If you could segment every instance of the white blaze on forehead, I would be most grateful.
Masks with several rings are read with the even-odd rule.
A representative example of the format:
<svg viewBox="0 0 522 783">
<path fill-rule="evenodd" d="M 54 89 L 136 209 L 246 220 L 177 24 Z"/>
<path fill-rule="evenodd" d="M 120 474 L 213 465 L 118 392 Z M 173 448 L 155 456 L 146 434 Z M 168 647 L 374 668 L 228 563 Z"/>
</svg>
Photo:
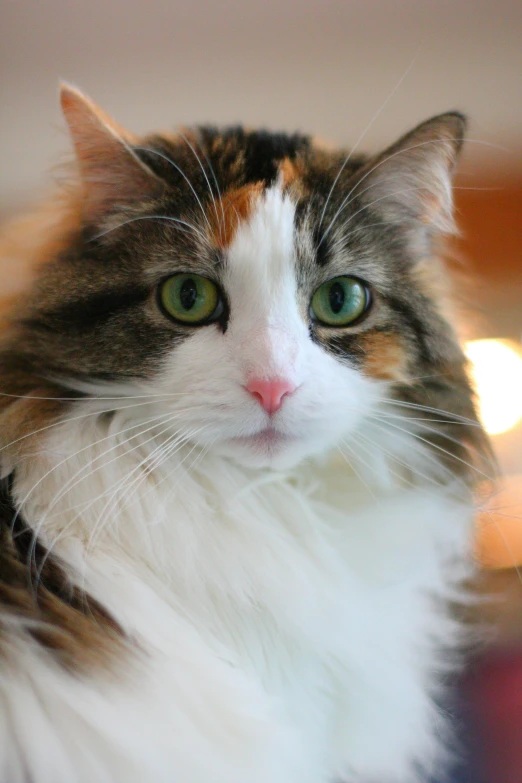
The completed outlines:
<svg viewBox="0 0 522 783">
<path fill-rule="evenodd" d="M 276 185 L 266 191 L 257 201 L 255 207 L 247 220 L 240 224 L 227 253 L 226 287 L 230 298 L 231 313 L 229 335 L 247 373 L 268 377 L 273 375 L 298 378 L 300 348 L 308 336 L 307 327 L 298 309 L 295 267 L 295 202 Z"/>
<path fill-rule="evenodd" d="M 227 254 L 230 286 L 235 288 L 262 284 L 264 293 L 271 289 L 272 295 L 280 291 L 282 284 L 292 282 L 295 290 L 295 257 L 294 234 L 295 205 L 288 195 L 283 193 L 278 185 L 265 191 L 257 201 L 255 207 L 247 220 L 239 225 Z"/>
</svg>

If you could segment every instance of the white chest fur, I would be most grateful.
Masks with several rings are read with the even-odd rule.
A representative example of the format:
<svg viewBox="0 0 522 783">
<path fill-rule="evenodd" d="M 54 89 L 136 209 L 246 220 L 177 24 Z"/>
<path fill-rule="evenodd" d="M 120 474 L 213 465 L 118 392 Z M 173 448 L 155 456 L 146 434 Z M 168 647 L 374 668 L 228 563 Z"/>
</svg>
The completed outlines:
<svg viewBox="0 0 522 783">
<path fill-rule="evenodd" d="M 440 727 L 432 701 L 439 673 L 447 664 L 443 647 L 455 645 L 459 632 L 444 607 L 466 569 L 471 507 L 440 486 L 365 487 L 343 461 L 312 462 L 286 474 L 250 472 L 225 459 L 182 448 L 160 465 L 153 463 L 151 441 L 132 450 L 109 441 L 93 446 L 93 429 L 102 425 L 80 423 L 48 439 L 46 456 L 19 478 L 15 489 L 25 515 L 69 565 L 78 582 L 111 611 L 137 645 L 115 673 L 74 679 L 29 645 L 20 650 L 16 672 L 0 686 L 1 718 L 13 728 L 0 754 L 1 780 L 42 783 L 144 783 L 333 783 L 337 781 L 416 781 L 419 763 L 431 764 L 439 755 Z M 55 445 L 74 442 L 69 455 Z"/>
</svg>

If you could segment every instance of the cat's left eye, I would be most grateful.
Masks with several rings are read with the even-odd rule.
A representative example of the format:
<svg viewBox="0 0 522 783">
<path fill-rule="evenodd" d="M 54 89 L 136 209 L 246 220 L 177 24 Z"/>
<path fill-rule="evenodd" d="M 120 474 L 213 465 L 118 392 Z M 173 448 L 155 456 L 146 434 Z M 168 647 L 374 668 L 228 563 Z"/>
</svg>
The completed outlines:
<svg viewBox="0 0 522 783">
<path fill-rule="evenodd" d="M 189 325 L 201 325 L 210 323 L 218 319 L 222 314 L 224 309 L 222 296 L 217 285 L 209 279 L 199 275 L 187 273 L 172 275 L 159 286 L 159 298 L 163 309 L 170 317 L 179 322 Z"/>
<path fill-rule="evenodd" d="M 312 320 L 328 326 L 340 327 L 350 325 L 359 319 L 368 309 L 370 305 L 370 295 L 368 287 L 361 281 L 356 278 L 348 276 L 339 276 L 324 283 L 316 290 L 311 300 L 310 313 Z"/>
</svg>

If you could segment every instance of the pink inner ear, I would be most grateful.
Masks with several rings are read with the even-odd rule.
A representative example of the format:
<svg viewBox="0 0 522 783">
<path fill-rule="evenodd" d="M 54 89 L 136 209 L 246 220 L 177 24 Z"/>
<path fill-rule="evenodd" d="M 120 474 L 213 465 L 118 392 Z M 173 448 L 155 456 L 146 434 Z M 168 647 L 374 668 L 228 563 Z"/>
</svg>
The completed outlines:
<svg viewBox="0 0 522 783">
<path fill-rule="evenodd" d="M 296 387 L 291 381 L 283 378 L 277 378 L 266 380 L 254 378 L 249 381 L 245 387 L 248 392 L 254 397 L 267 412 L 271 415 L 278 411 L 281 407 L 285 396 L 289 396 L 295 391 Z"/>
</svg>

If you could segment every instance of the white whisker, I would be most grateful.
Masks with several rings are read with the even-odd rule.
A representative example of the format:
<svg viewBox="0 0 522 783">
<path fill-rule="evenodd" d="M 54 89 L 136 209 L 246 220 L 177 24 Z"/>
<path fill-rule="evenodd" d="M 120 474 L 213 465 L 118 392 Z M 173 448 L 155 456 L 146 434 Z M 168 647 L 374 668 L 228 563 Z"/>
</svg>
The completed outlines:
<svg viewBox="0 0 522 783">
<path fill-rule="evenodd" d="M 0 448 L 0 452 L 20 442 L 37 434 L 70 422 L 85 419 L 96 416 L 100 416 L 106 414 L 116 413 L 127 409 L 139 407 L 146 405 L 156 404 L 162 401 L 161 398 L 146 401 L 125 406 L 112 406 L 108 409 L 92 411 L 87 414 L 82 414 L 77 416 L 60 418 L 53 423 L 37 429 L 23 435 Z M 81 403 L 86 401 L 78 398 L 73 398 L 75 402 Z"/>
<path fill-rule="evenodd" d="M 359 179 L 356 182 L 344 198 L 326 230 L 323 234 L 319 243 L 319 247 L 333 227 L 334 223 L 345 207 L 351 203 L 350 196 L 360 187 L 361 183 L 377 169 L 392 159 L 415 149 L 425 147 L 429 145 L 446 144 L 447 142 L 440 140 L 432 139 L 401 149 L 391 154 L 380 160 L 373 166 Z M 478 140 L 468 140 L 468 142 L 474 142 L 478 144 L 484 144 L 488 146 L 486 142 L 482 142 Z M 382 198 L 389 198 L 393 195 L 398 195 L 399 193 L 393 194 L 389 194 Z M 370 205 L 365 206 L 364 209 L 372 205 L 382 199 L 378 199 Z M 453 139 L 456 141 L 464 141 L 464 139 Z M 365 192 L 372 186 L 370 186 L 361 192 Z M 354 214 L 359 214 L 360 210 Z M 402 191 L 406 193 L 411 191 Z M 350 219 L 356 216 L 352 215 Z"/>
<path fill-rule="evenodd" d="M 90 536 L 87 548 L 93 550 L 97 535 L 101 535 L 104 528 L 104 520 L 110 520 L 112 513 L 116 511 L 121 493 L 127 489 L 131 493 L 126 496 L 124 506 L 119 509 L 120 513 L 126 506 L 130 498 L 134 493 L 133 484 L 138 487 L 142 480 L 152 473 L 155 467 L 182 447 L 192 437 L 206 427 L 202 427 L 181 436 L 176 432 L 166 440 L 171 443 L 172 447 L 165 455 L 165 444 L 160 444 L 126 475 L 118 484 L 99 514 Z M 144 464 L 151 462 L 152 457 L 152 468 L 140 474 Z M 137 473 L 135 481 L 131 478 Z M 158 454 L 161 460 L 157 463 Z"/>
<path fill-rule="evenodd" d="M 34 529 L 32 543 L 28 553 L 28 563 L 29 567 L 34 555 L 37 541 L 49 514 L 63 496 L 79 483 L 92 475 L 98 470 L 103 468 L 123 455 L 119 455 L 115 458 L 91 471 L 93 462 L 81 467 L 66 483 L 54 497 L 43 516 L 39 519 L 38 524 Z M 37 487 L 56 470 L 70 460 L 76 457 L 81 453 L 92 448 L 102 442 L 135 428 L 144 425 L 140 422 L 117 433 L 113 433 L 103 437 L 63 459 L 49 470 L 33 485 L 19 505 L 12 523 L 14 525 L 18 516 L 29 498 Z M 117 448 L 122 444 L 116 444 L 95 458 L 94 463 L 105 454 Z M 144 433 L 142 432 L 128 438 L 127 442 Z M 159 425 L 155 424 L 143 432 L 147 432 Z M 90 471 L 81 478 L 76 477 L 86 471 Z M 67 528 L 79 517 L 75 516 Z M 162 414 L 154 419 L 162 418 L 167 414 Z"/>
<path fill-rule="evenodd" d="M 433 477 L 421 472 L 415 464 L 415 466 L 403 460 L 391 451 L 380 444 L 359 432 L 356 437 L 361 438 L 367 441 L 369 445 L 372 445 L 380 450 L 385 454 L 402 466 L 408 471 L 437 486 L 441 484 Z M 443 465 L 432 455 L 422 447 L 422 456 L 436 466 L 438 471 L 442 470 L 449 476 L 453 477 L 451 471 Z M 420 448 L 420 446 L 413 441 L 412 446 Z M 401 480 L 405 477 L 398 476 Z M 378 424 L 374 426 L 379 426 Z"/>
<path fill-rule="evenodd" d="M 59 500 L 62 497 L 69 492 L 81 481 L 91 477 L 95 473 L 99 470 L 102 470 L 112 463 L 131 453 L 142 446 L 160 436 L 169 430 L 171 426 L 172 419 L 178 416 L 171 417 L 165 414 L 157 418 L 163 418 L 162 425 L 168 419 L 168 425 L 145 440 L 138 443 L 130 449 L 126 447 L 129 441 L 140 437 L 147 432 L 158 427 L 157 421 L 153 426 L 139 432 L 135 435 L 127 438 L 124 444 L 119 443 L 94 458 L 94 462 L 98 461 L 103 456 L 116 448 L 121 447 L 123 452 L 107 462 L 103 463 L 82 478 L 76 481 L 70 486 L 63 488 L 53 500 L 34 532 L 33 542 L 36 542 L 40 531 L 49 513 Z M 81 512 L 78 512 L 61 531 L 59 535 L 54 539 L 53 547 L 67 530 L 71 528 L 74 524 L 88 509 L 102 498 L 106 493 L 114 491 L 114 486 L 110 490 L 103 492 L 87 503 L 76 504 L 83 507 Z M 135 427 L 130 427 L 96 441 L 94 445 L 110 437 L 117 436 Z M 80 473 L 92 467 L 92 463 L 80 469 L 69 481 L 68 484 Z M 45 555 L 44 563 L 50 553 L 50 548 Z M 142 462 L 150 458 L 149 454 Z M 74 506 L 67 510 L 73 510 Z M 126 479 L 125 476 L 122 481 Z"/>
<path fill-rule="evenodd" d="M 164 160 L 179 172 L 188 184 L 200 208 L 209 229 L 210 229 L 210 222 L 200 199 L 195 189 L 189 179 L 179 165 L 178 165 L 166 155 L 154 149 L 143 147 L 134 147 L 135 150 L 146 152 L 155 155 Z"/>
<path fill-rule="evenodd" d="M 216 200 L 209 180 L 205 170 L 201 162 L 201 160 L 193 146 L 185 135 L 181 134 L 181 137 L 191 150 L 199 165 L 207 184 L 212 200 L 217 222 L 220 228 L 220 236 L 222 240 L 222 235 L 224 219 L 224 212 L 222 203 L 221 202 L 222 215 L 222 222 L 221 222 L 218 214 Z M 217 189 L 217 191 L 221 201 L 221 195 L 215 174 L 205 154 L 204 157 L 212 173 Z"/>
<path fill-rule="evenodd" d="M 93 464 L 100 460 L 105 456 L 133 440 L 152 430 L 156 429 L 160 420 L 162 424 L 167 420 L 178 417 L 166 413 L 162 413 L 150 418 L 136 423 L 122 430 L 119 430 L 97 440 L 82 450 L 90 449 L 108 440 L 119 437 L 130 430 L 142 427 L 153 422 L 151 426 L 141 430 L 137 433 L 125 439 L 125 444 L 117 443 L 95 456 L 93 461 L 88 464 L 82 466 L 77 472 L 73 474 L 55 497 L 47 510 L 47 513 L 72 489 L 85 478 L 90 477 L 95 474 L 98 470 L 103 469 L 122 456 L 121 454 L 105 463 L 92 470 Z M 78 481 L 74 480 L 83 473 L 87 474 Z M 81 452 L 77 452 L 67 459 L 75 458 Z M 154 435 L 148 440 L 152 440 L 156 436 Z M 57 467 L 61 466 L 61 462 Z"/>
<path fill-rule="evenodd" d="M 394 405 L 399 407 L 403 407 L 421 411 L 425 411 L 429 413 L 442 414 L 446 416 L 450 419 L 467 425 L 480 428 L 481 427 L 480 423 L 476 420 L 471 419 L 444 409 L 405 401 L 386 398 L 382 401 L 387 405 Z"/>
<path fill-rule="evenodd" d="M 381 417 L 375 416 L 369 416 L 369 418 L 375 418 L 381 421 L 382 424 L 384 421 L 386 426 L 407 434 L 417 440 L 427 444 L 430 448 L 435 449 L 445 454 L 452 459 L 464 465 L 477 474 L 490 481 L 494 481 L 494 477 L 486 474 L 477 467 L 440 446 L 425 438 L 415 432 L 410 431 L 397 425 L 385 420 Z M 441 435 L 440 431 L 434 430 L 432 431 L 436 434 Z M 457 443 L 460 445 L 460 441 L 454 441 Z"/>
<path fill-rule="evenodd" d="M 337 446 L 338 450 L 341 454 L 363 486 L 365 486 L 377 504 L 381 505 L 381 500 L 377 498 L 377 497 L 367 482 L 362 476 L 360 472 L 356 469 L 352 461 L 351 462 L 340 446 Z M 343 446 L 348 449 L 352 457 L 359 460 L 364 466 L 368 467 L 368 465 L 360 456 L 355 454 L 355 453 L 348 443 L 343 438 L 342 442 Z"/>
<path fill-rule="evenodd" d="M 120 223 L 93 236 L 90 241 L 94 241 L 118 229 L 135 222 L 145 220 L 162 220 L 174 223 L 178 229 L 184 231 L 183 226 L 192 231 L 195 235 L 199 237 L 203 244 L 207 244 L 208 241 L 204 234 L 196 227 L 184 220 L 164 215 L 147 215 L 145 216 L 140 216 L 128 219 Z"/>
<path fill-rule="evenodd" d="M 340 168 L 328 193 L 320 218 L 318 226 L 320 230 L 322 225 L 327 207 L 333 192 L 342 173 L 368 132 L 395 94 L 407 77 L 415 62 L 421 49 L 420 45 L 410 63 L 387 97 L 366 126 L 350 151 L 344 162 Z"/>
</svg>

